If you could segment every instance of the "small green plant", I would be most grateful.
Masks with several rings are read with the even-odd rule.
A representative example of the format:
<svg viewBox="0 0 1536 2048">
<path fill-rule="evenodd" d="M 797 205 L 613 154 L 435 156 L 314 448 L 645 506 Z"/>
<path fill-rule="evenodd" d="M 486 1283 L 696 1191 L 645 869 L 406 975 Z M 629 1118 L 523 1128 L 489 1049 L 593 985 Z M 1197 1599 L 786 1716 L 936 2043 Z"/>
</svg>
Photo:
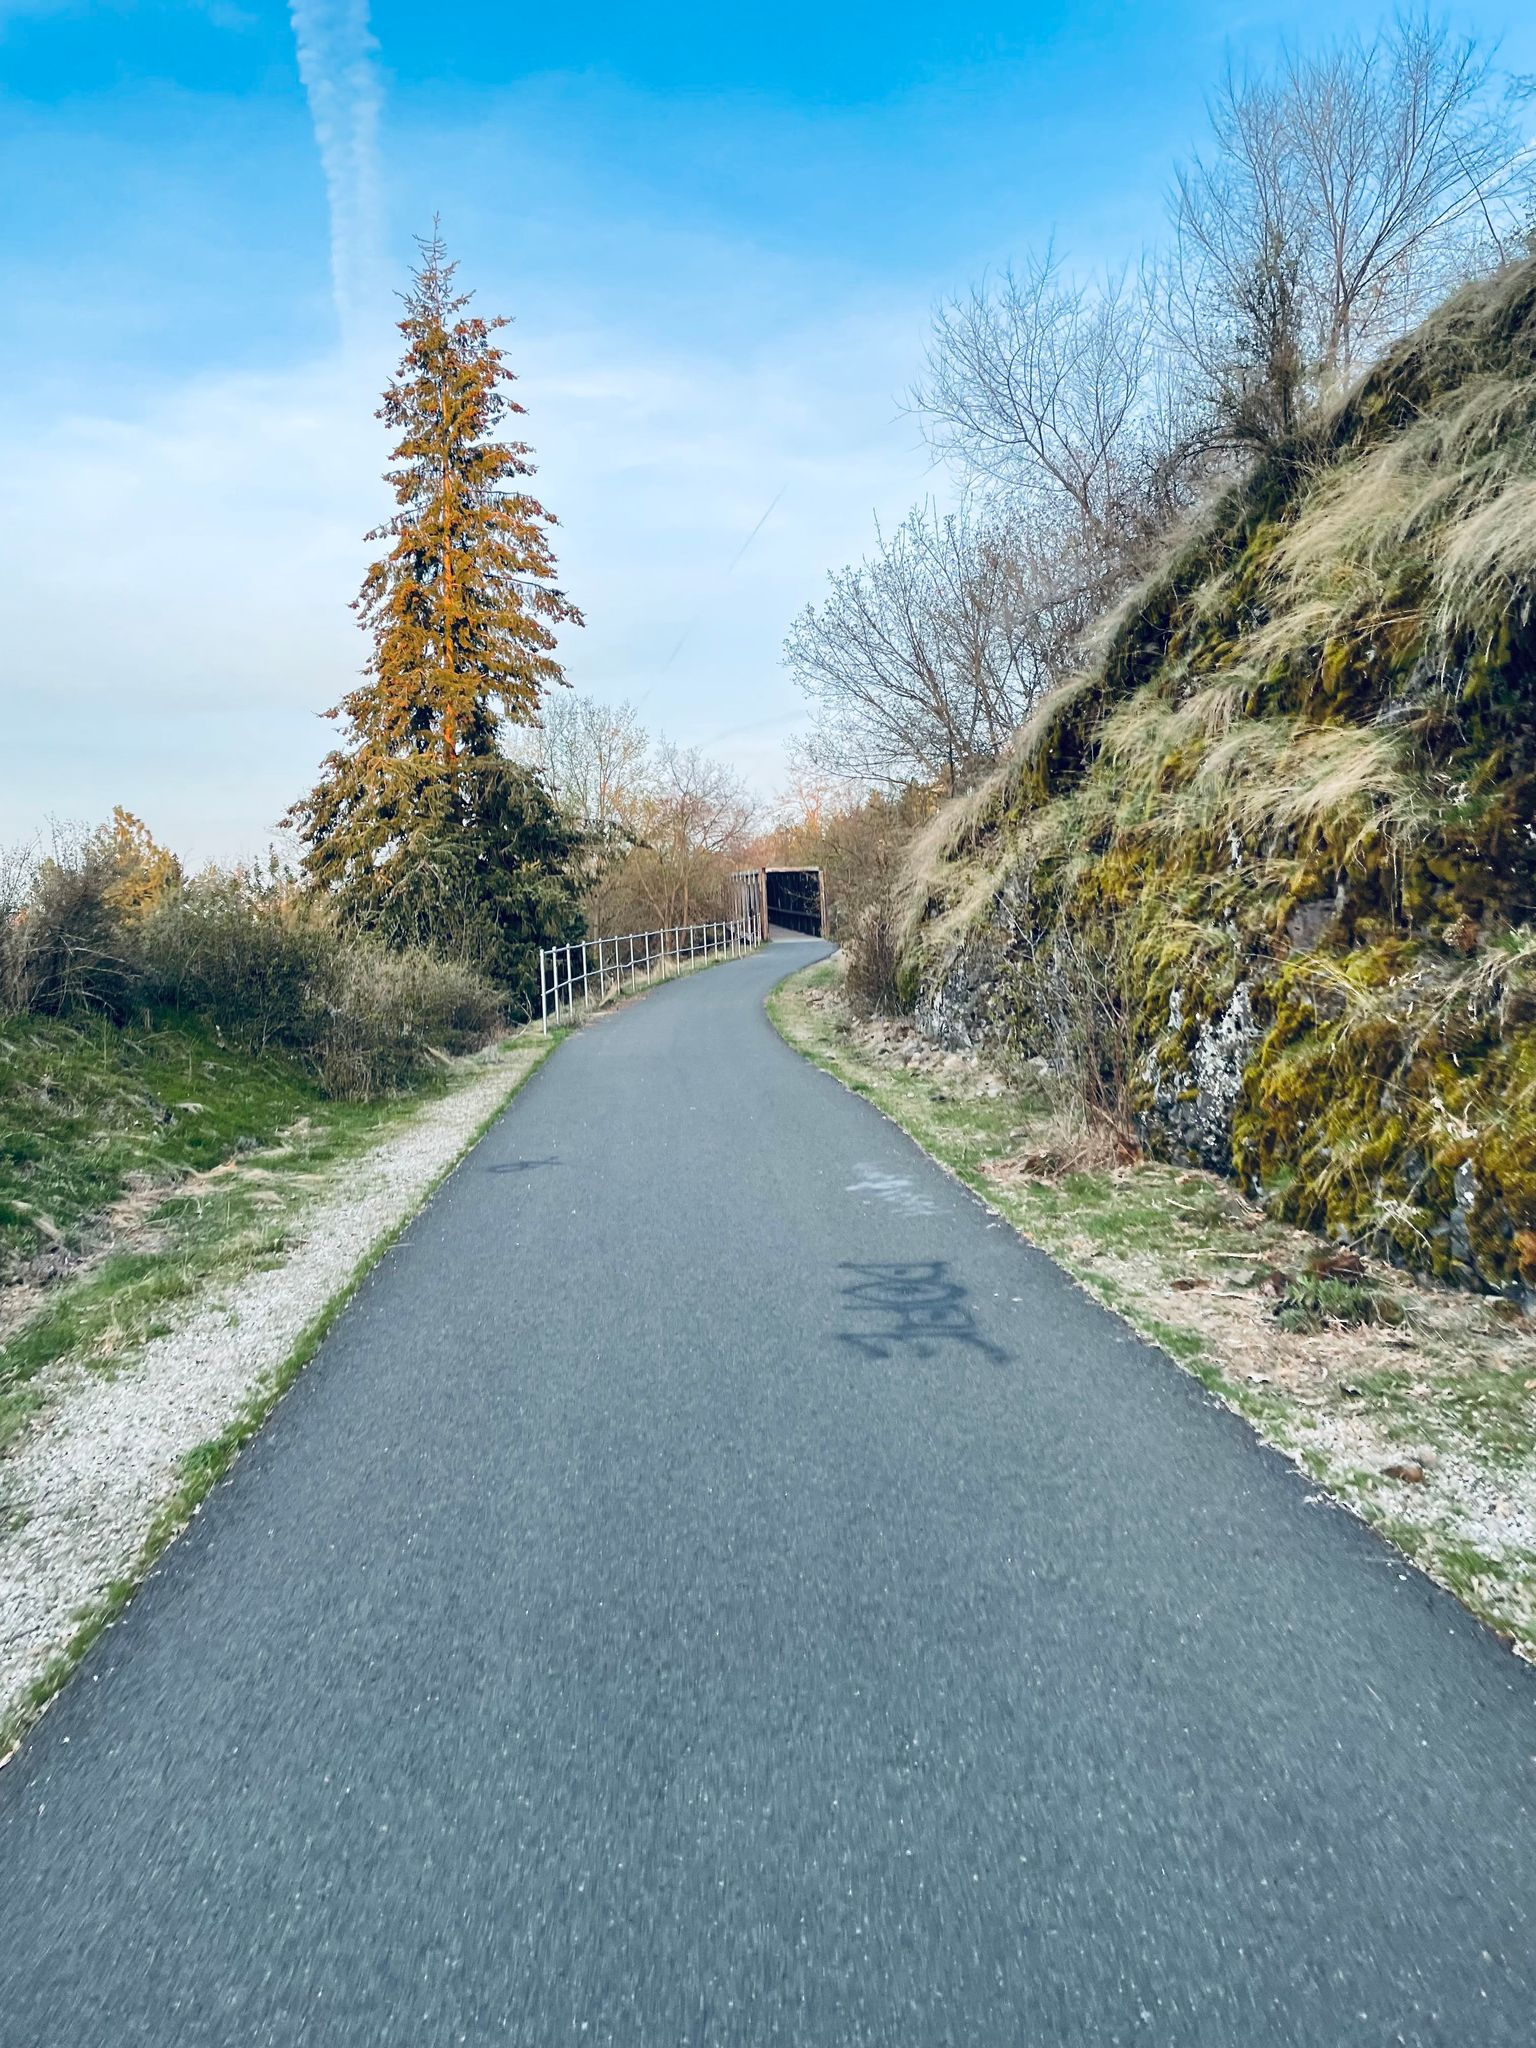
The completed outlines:
<svg viewBox="0 0 1536 2048">
<path fill-rule="evenodd" d="M 1362 1280 L 1308 1273 L 1290 1280 L 1276 1304 L 1275 1317 L 1281 1329 L 1298 1334 L 1324 1330 L 1331 1326 L 1356 1326 L 1400 1323 L 1403 1311 L 1396 1302 Z"/>
</svg>

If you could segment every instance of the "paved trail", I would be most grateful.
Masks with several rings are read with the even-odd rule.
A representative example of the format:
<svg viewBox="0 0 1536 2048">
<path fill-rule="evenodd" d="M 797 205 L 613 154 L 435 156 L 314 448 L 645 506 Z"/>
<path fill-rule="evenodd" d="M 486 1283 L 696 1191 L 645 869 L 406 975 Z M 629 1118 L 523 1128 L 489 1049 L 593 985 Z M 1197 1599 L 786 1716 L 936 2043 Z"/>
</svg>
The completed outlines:
<svg viewBox="0 0 1536 2048">
<path fill-rule="evenodd" d="M 668 987 L 565 1044 L 380 1267 L 268 1429 L 0 1780 L 0 2037 L 8 2048 L 281 2044 L 927 2048 L 1420 2044 L 1496 2048 L 1536 2037 L 1536 1678 L 1302 1481 L 928 1164 L 903 1136 L 773 1038 L 760 999 L 805 950 L 783 947 Z"/>
</svg>

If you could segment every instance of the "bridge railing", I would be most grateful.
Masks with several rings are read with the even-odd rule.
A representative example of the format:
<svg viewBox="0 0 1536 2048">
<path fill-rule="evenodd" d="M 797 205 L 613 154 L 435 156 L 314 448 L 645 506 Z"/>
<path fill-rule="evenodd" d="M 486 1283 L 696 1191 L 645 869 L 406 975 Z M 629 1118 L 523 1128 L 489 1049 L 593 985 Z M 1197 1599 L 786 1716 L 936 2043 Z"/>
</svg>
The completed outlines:
<svg viewBox="0 0 1536 2048">
<path fill-rule="evenodd" d="M 565 946 L 540 949 L 540 1012 L 543 1031 L 547 1034 L 551 1026 L 633 990 L 671 977 L 712 957 L 737 957 L 761 943 L 755 920 L 731 919 L 588 939 Z"/>
</svg>

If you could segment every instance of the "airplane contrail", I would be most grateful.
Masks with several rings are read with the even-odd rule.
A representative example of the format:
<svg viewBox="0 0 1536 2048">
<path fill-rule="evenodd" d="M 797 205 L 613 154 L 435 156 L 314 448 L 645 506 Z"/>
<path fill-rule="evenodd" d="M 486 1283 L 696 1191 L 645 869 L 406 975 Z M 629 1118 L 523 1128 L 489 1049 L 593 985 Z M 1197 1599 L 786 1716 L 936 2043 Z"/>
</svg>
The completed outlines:
<svg viewBox="0 0 1536 2048">
<path fill-rule="evenodd" d="M 368 0 L 290 0 L 289 12 L 295 40 L 300 77 L 306 94 L 327 191 L 333 296 L 344 337 L 353 335 L 378 287 L 382 270 L 383 229 L 378 139 L 382 92 L 375 61 L 377 45 L 369 27 Z"/>
<path fill-rule="evenodd" d="M 735 568 L 770 517 L 787 490 L 787 482 L 774 497 L 733 558 L 725 573 L 727 577 Z"/>
<path fill-rule="evenodd" d="M 732 573 L 770 517 L 787 490 L 787 481 L 776 494 L 738 549 L 723 573 L 722 581 Z M 702 608 L 690 621 L 661 666 L 659 674 L 665 674 L 703 616 Z"/>
</svg>

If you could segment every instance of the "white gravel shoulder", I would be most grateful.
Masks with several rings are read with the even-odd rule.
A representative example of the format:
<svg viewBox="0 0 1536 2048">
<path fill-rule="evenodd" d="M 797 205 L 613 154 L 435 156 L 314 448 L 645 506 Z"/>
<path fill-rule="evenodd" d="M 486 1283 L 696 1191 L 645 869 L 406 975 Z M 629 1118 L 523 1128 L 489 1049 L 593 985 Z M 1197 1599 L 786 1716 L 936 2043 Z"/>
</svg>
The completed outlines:
<svg viewBox="0 0 1536 2048">
<path fill-rule="evenodd" d="M 34 1382 L 46 1399 L 42 1415 L 0 1467 L 0 1725 L 68 1644 L 86 1610 L 117 1582 L 135 1575 L 151 1525 L 179 1488 L 181 1459 L 226 1429 L 282 1368 L 303 1333 L 348 1284 L 360 1262 L 412 1213 L 537 1061 L 542 1041 L 508 1045 L 451 1093 L 430 1103 L 370 1152 L 345 1166 L 298 1218 L 301 1235 L 280 1266 L 250 1274 L 190 1307 L 172 1329 L 108 1375 L 61 1363 Z"/>
</svg>

